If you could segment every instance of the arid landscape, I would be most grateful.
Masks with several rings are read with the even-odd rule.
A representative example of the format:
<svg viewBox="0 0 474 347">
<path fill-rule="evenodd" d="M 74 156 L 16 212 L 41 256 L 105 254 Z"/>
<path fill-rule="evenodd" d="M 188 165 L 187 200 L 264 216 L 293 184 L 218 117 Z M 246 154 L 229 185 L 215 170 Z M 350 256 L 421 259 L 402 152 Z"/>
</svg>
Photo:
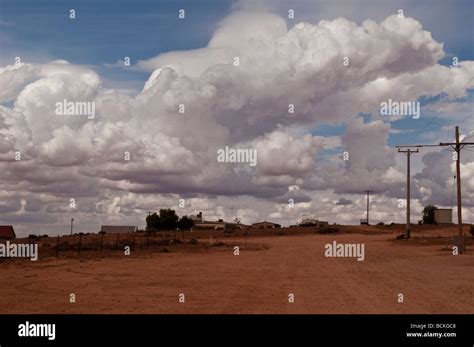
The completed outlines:
<svg viewBox="0 0 474 347">
<path fill-rule="evenodd" d="M 474 313 L 474 263 L 473 242 L 466 224 L 467 253 L 457 256 L 452 255 L 452 236 L 457 230 L 456 226 L 413 226 L 412 237 L 409 241 L 395 239 L 404 229 L 403 225 L 388 226 L 340 226 L 337 233 L 320 233 L 314 228 L 282 228 L 277 231 L 251 231 L 249 235 L 237 234 L 228 235 L 218 231 L 186 234 L 184 243 L 172 243 L 166 246 L 164 240 L 141 244 L 136 237 L 130 255 L 125 256 L 120 243 L 119 250 L 83 250 L 80 256 L 76 251 L 61 251 L 58 256 L 42 256 L 47 249 L 54 249 L 55 238 L 36 240 L 40 245 L 40 258 L 37 262 L 4 259 L 0 263 L 0 313 L 260 313 Z M 332 258 L 324 256 L 325 245 L 334 241 L 365 244 L 365 260 L 360 262 L 353 258 Z M 71 292 L 75 295 L 76 302 L 70 303 Z M 294 302 L 289 302 L 289 294 L 294 294 Z M 184 294 L 184 302 L 179 301 L 179 294 Z M 235 255 L 235 246 L 239 246 L 239 255 Z M 399 294 L 403 294 L 403 302 L 399 302 Z"/>
</svg>

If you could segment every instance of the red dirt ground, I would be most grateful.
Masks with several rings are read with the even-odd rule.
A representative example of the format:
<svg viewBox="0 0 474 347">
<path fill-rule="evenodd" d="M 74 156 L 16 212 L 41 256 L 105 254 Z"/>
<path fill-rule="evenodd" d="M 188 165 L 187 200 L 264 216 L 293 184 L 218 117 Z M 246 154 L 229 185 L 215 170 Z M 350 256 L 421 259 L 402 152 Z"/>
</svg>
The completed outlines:
<svg viewBox="0 0 474 347">
<path fill-rule="evenodd" d="M 218 238 L 228 246 L 216 247 L 197 247 L 195 251 L 170 247 L 170 253 L 136 252 L 129 256 L 66 258 L 51 258 L 38 261 L 0 261 L 0 313 L 474 313 L 474 254 L 471 240 L 466 254 L 454 256 L 450 250 L 448 237 L 456 228 L 416 228 L 410 241 L 394 240 L 396 236 L 404 227 L 342 227 L 343 233 L 322 235 L 311 233 L 277 236 L 250 236 L 246 247 L 244 237 Z M 328 258 L 324 256 L 324 245 L 333 241 L 365 244 L 365 260 L 360 262 L 353 258 Z M 240 256 L 233 255 L 233 245 L 241 245 Z M 70 292 L 76 294 L 76 303 L 69 303 Z M 294 293 L 295 303 L 288 303 L 288 293 Z M 185 303 L 179 303 L 179 293 L 185 293 Z M 399 292 L 404 295 L 404 303 L 397 302 Z M 201 245 L 210 240 L 202 238 Z"/>
</svg>

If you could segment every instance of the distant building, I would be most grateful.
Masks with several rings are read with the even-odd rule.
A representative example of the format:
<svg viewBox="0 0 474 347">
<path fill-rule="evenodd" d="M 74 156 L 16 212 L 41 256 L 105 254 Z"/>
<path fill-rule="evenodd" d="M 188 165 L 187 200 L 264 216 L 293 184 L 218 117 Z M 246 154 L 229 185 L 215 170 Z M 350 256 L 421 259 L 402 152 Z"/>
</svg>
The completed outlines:
<svg viewBox="0 0 474 347">
<path fill-rule="evenodd" d="M 115 234 L 119 234 L 132 233 L 137 231 L 139 227 L 135 226 L 120 226 L 106 225 L 102 225 L 101 228 L 100 232 L 102 233 Z"/>
<path fill-rule="evenodd" d="M 434 212 L 435 223 L 438 224 L 451 224 L 453 223 L 452 218 L 452 209 L 441 209 L 437 208 Z"/>
<path fill-rule="evenodd" d="M 276 228 L 280 228 L 281 226 L 280 224 L 264 221 L 265 222 L 260 222 L 254 223 L 250 226 L 254 229 L 259 229 Z"/>
<path fill-rule="evenodd" d="M 202 214 L 202 212 L 200 212 L 195 216 L 191 215 L 189 218 L 194 222 L 194 225 L 203 223 Z"/>
<path fill-rule="evenodd" d="M 200 223 L 194 225 L 193 230 L 224 230 L 226 225 L 226 223 L 221 220 L 217 221 L 203 221 Z"/>
<path fill-rule="evenodd" d="M 4 225 L 0 225 L 0 239 L 7 240 L 16 238 L 16 235 L 14 231 L 13 226 Z"/>
<path fill-rule="evenodd" d="M 251 226 L 249 225 L 247 225 L 239 223 L 238 225 L 237 223 L 237 228 L 242 230 L 245 229 L 251 228 Z"/>
<path fill-rule="evenodd" d="M 299 226 L 308 227 L 319 227 L 328 226 L 329 224 L 328 222 L 324 221 L 320 221 L 316 219 L 308 218 L 307 219 L 303 219 Z"/>
</svg>

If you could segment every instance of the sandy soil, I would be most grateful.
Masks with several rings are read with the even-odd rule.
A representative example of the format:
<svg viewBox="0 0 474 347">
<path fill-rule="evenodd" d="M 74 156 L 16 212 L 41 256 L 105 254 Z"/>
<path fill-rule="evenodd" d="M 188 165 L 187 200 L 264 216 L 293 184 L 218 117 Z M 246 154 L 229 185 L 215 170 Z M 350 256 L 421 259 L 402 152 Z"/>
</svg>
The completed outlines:
<svg viewBox="0 0 474 347">
<path fill-rule="evenodd" d="M 455 257 L 442 242 L 425 242 L 423 237 L 414 242 L 394 241 L 394 233 L 381 232 L 368 235 L 361 233 L 350 233 L 323 235 L 315 234 L 255 237 L 249 238 L 249 245 L 258 246 L 245 248 L 245 238 L 228 238 L 224 241 L 230 246 L 195 252 L 152 253 L 99 259 L 52 259 L 35 262 L 0 262 L 0 313 L 474 313 L 474 251 Z M 353 258 L 328 258 L 324 256 L 324 245 L 333 241 L 365 244 L 365 260 L 360 262 Z M 241 245 L 240 256 L 233 255 L 233 245 Z M 70 292 L 76 294 L 76 303 L 69 303 Z M 288 293 L 294 293 L 295 303 L 288 303 Z M 185 294 L 185 303 L 178 302 L 180 292 Z M 397 302 L 399 292 L 404 295 L 404 303 Z"/>
</svg>

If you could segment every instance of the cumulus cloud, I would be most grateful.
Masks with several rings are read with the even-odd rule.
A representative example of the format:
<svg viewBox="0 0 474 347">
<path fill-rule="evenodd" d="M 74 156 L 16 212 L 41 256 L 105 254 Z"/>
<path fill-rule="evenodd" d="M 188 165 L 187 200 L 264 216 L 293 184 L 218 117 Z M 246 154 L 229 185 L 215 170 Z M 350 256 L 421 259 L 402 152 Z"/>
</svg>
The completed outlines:
<svg viewBox="0 0 474 347">
<path fill-rule="evenodd" d="M 111 218 L 130 220 L 150 209 L 155 210 L 162 204 L 169 206 L 179 196 L 197 200 L 202 205 L 185 211 L 191 213 L 205 209 L 208 199 L 214 199 L 206 212 L 211 216 L 230 216 L 226 210 L 233 199 L 244 206 L 237 215 L 247 222 L 271 216 L 281 222 L 295 222 L 301 215 L 317 208 L 342 221 L 353 221 L 360 217 L 355 211 L 360 202 L 343 198 L 336 194 L 359 194 L 364 189 L 373 189 L 393 201 L 404 192 L 400 189 L 405 169 L 396 160 L 396 152 L 387 145 L 391 130 L 390 123 L 376 115 L 382 99 L 415 100 L 422 96 L 435 96 L 441 93 L 454 100 L 473 87 L 474 61 L 461 61 L 458 68 L 447 68 L 436 63 L 444 56 L 443 47 L 414 19 L 391 16 L 379 23 L 368 19 L 359 25 L 343 18 L 313 24 L 301 22 L 289 28 L 285 20 L 275 14 L 243 11 L 234 13 L 221 22 L 206 47 L 194 50 L 170 52 L 140 62 L 134 67 L 151 72 L 140 93 L 131 96 L 116 89 L 103 87 L 101 76 L 90 68 L 60 60 L 38 65 L 7 66 L 0 69 L 1 94 L 0 99 L 0 167 L 2 178 L 1 188 L 17 200 L 27 195 L 32 202 L 45 195 L 61 199 L 45 203 L 55 222 L 67 220 L 69 198 L 82 197 L 76 213 L 95 221 Z M 422 201 L 431 196 L 446 196 L 449 165 L 435 153 L 423 157 L 425 167 L 415 178 Z M 258 164 L 254 169 L 243 163 L 217 163 L 217 150 L 226 146 L 253 149 L 258 153 Z M 81 116 L 57 115 L 54 105 L 66 99 L 75 102 L 95 102 L 97 116 L 93 119 Z M 322 124 L 344 124 L 347 128 L 342 136 L 315 136 L 311 130 Z M 467 199 L 472 199 L 472 164 L 468 162 L 463 165 L 466 176 Z M 373 113 L 372 119 L 365 121 L 357 115 L 361 112 Z M 336 150 L 327 162 L 318 159 L 330 150 Z M 8 215 L 19 209 L 2 207 Z M 316 202 L 319 193 L 325 196 L 324 203 Z M 444 166 L 436 173 L 431 169 L 433 165 Z M 340 157 L 344 150 L 349 154 L 347 160 Z M 288 207 L 289 198 L 295 201 L 295 207 Z M 14 160 L 19 152 L 22 160 Z"/>
</svg>

